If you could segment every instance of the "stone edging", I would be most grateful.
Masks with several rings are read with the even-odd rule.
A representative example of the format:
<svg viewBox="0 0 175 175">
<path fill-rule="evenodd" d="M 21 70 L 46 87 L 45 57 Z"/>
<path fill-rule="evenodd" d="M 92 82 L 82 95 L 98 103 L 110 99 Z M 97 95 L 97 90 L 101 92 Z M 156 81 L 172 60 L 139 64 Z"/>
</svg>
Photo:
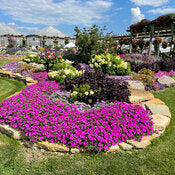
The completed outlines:
<svg viewBox="0 0 175 175">
<path fill-rule="evenodd" d="M 106 153 L 113 152 L 122 150 L 127 151 L 134 149 L 132 148 L 139 149 L 144 149 L 151 144 L 151 142 L 153 139 L 158 137 L 164 133 L 166 127 L 169 125 L 171 116 L 168 106 L 164 105 L 166 104 L 159 99 L 155 98 L 154 98 L 153 94 L 147 91 L 143 90 L 130 89 L 131 93 L 131 95 L 129 98 L 131 103 L 133 104 L 137 104 L 141 105 L 145 109 L 149 110 L 152 114 L 151 116 L 154 123 L 153 127 L 157 132 L 152 135 L 148 136 L 144 136 L 140 142 L 132 140 L 128 140 L 126 141 L 110 147 L 110 149 Z M 30 138 L 25 136 L 23 132 L 12 128 L 7 125 L 1 125 L 0 123 L 0 132 L 18 140 L 21 140 L 24 146 L 31 148 L 38 148 L 54 152 L 73 153 L 73 154 L 77 153 L 81 153 L 87 151 L 83 149 L 71 148 L 70 148 L 62 144 L 51 143 L 47 142 L 48 141 L 42 142 L 34 143 L 30 141 Z M 0 76 L 4 76 L 10 78 L 16 79 L 22 81 L 28 86 L 36 83 L 38 82 L 29 77 L 24 77 L 19 74 L 14 74 L 10 72 L 8 72 L 4 70 L 0 70 Z M 13 96 L 16 95 L 15 93 Z"/>
<path fill-rule="evenodd" d="M 9 72 L 4 69 L 0 69 L 0 76 L 5 77 L 12 79 L 13 79 L 24 82 L 26 86 L 27 85 L 28 86 L 29 85 L 37 83 L 39 81 L 34 80 L 30 77 L 25 77 L 18 73 L 13 73 Z"/>
</svg>

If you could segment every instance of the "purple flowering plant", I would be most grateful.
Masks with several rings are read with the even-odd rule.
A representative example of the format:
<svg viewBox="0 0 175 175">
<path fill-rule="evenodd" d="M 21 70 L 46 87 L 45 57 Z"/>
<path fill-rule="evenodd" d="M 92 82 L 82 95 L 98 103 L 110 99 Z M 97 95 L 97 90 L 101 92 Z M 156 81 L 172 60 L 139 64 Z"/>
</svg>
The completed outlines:
<svg viewBox="0 0 175 175">
<path fill-rule="evenodd" d="M 171 72 L 163 71 L 160 70 L 159 72 L 155 74 L 155 77 L 158 78 L 165 76 L 175 77 L 175 71 L 169 71 Z"/>
<path fill-rule="evenodd" d="M 73 148 L 73 147 L 80 148 L 85 148 L 91 151 L 100 152 L 106 150 L 111 146 L 127 140 L 128 139 L 139 139 L 145 135 L 149 135 L 153 133 L 153 123 L 148 111 L 144 110 L 142 106 L 118 102 L 110 103 L 96 108 L 92 108 L 86 111 L 81 111 L 76 104 L 69 105 L 69 104 L 60 102 L 59 100 L 54 100 L 60 93 L 62 88 L 59 84 L 53 81 L 42 81 L 23 89 L 21 93 L 12 97 L 6 99 L 0 103 L 0 124 L 7 124 L 13 128 L 17 128 L 25 133 L 25 135 L 29 137 L 31 141 L 35 142 L 40 141 L 48 141 L 52 143 L 61 143 Z M 68 97 L 70 95 L 63 92 L 64 96 Z M 56 92 L 56 95 L 52 95 Z"/>
<path fill-rule="evenodd" d="M 10 62 L 12 63 L 8 63 L 0 67 L 6 70 L 7 71 L 14 73 L 21 73 L 22 76 L 25 76 L 32 77 L 32 76 L 35 72 L 39 72 L 43 70 L 44 69 L 37 68 L 31 65 L 27 64 L 23 64 L 16 62 Z M 43 77 L 44 75 L 46 73 L 43 73 Z"/>
<path fill-rule="evenodd" d="M 38 73 L 34 73 L 32 78 L 35 80 L 42 81 L 48 81 L 49 80 L 48 73 L 46 72 L 36 72 Z"/>
</svg>

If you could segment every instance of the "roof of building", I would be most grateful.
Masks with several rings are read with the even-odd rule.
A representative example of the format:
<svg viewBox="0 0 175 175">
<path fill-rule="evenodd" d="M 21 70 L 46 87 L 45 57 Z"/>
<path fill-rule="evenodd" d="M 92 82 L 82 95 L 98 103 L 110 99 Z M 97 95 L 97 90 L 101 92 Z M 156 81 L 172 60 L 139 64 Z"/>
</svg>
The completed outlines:
<svg viewBox="0 0 175 175">
<path fill-rule="evenodd" d="M 51 26 L 48 27 L 43 29 L 35 33 L 35 34 L 40 36 L 55 37 L 66 37 L 67 35 L 56 29 Z"/>
<path fill-rule="evenodd" d="M 0 23 L 0 35 L 9 35 L 7 34 L 17 36 L 22 35 L 23 35 L 23 34 L 14 29 L 10 28 L 10 27 L 3 23 Z"/>
</svg>

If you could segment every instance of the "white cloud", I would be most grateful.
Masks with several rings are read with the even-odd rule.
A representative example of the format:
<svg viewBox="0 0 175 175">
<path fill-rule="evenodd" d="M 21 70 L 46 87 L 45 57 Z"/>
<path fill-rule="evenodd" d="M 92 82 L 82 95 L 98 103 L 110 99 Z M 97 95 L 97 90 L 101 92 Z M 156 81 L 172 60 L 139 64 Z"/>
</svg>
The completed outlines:
<svg viewBox="0 0 175 175">
<path fill-rule="evenodd" d="M 162 5 L 168 2 L 170 0 L 129 0 L 132 2 L 136 5 L 140 6 L 143 5 L 147 5 L 157 7 Z"/>
<path fill-rule="evenodd" d="M 148 11 L 149 13 L 158 14 L 162 14 L 175 13 L 175 8 L 156 8 L 158 9 L 153 9 Z"/>
<path fill-rule="evenodd" d="M 134 8 L 131 8 L 132 19 L 131 22 L 133 24 L 138 22 L 142 20 L 143 18 L 144 20 L 144 14 L 142 14 L 140 8 L 138 7 Z"/>
<path fill-rule="evenodd" d="M 13 22 L 9 22 L 8 25 L 10 26 L 14 26 L 17 25 Z"/>
<path fill-rule="evenodd" d="M 105 12 L 111 8 L 112 4 L 113 4 L 111 0 L 89 0 L 85 1 L 81 0 L 65 0 L 57 2 L 53 2 L 53 0 L 39 0 L 41 1 L 35 0 L 22 0 L 24 1 L 18 0 L 0 0 L 0 5 L 1 3 L 0 9 L 2 9 L 5 13 L 6 14 L 12 16 L 13 19 L 23 22 L 37 24 L 53 25 L 66 24 L 72 24 L 76 25 L 81 24 L 86 25 L 102 21 L 100 20 L 105 19 L 104 12 Z"/>
</svg>

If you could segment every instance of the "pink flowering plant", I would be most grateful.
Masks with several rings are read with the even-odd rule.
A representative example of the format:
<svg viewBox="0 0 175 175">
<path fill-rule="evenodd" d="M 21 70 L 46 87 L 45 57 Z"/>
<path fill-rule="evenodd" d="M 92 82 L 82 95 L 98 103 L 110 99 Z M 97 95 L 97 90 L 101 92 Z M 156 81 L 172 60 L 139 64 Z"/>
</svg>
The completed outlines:
<svg viewBox="0 0 175 175">
<path fill-rule="evenodd" d="M 163 71 L 160 70 L 159 72 L 155 74 L 155 77 L 158 78 L 165 76 L 169 76 L 173 78 L 174 76 L 175 78 L 175 71 L 169 71 L 171 72 Z"/>
<path fill-rule="evenodd" d="M 71 148 L 84 148 L 90 151 L 100 152 L 107 150 L 111 146 L 130 139 L 135 139 L 140 140 L 143 136 L 153 134 L 153 123 L 148 111 L 144 110 L 142 106 L 119 102 L 115 102 L 99 108 L 93 108 L 84 112 L 79 110 L 76 104 L 69 105 L 56 100 L 50 97 L 57 91 L 61 89 L 61 85 L 53 81 L 42 81 L 38 83 L 24 88 L 21 93 L 12 97 L 6 99 L 0 103 L 0 124 L 6 124 L 13 128 L 16 128 L 24 132 L 26 136 L 28 136 L 32 142 L 44 141 L 48 141 L 52 143 L 61 143 L 66 145 Z"/>
<path fill-rule="evenodd" d="M 41 59 L 41 63 L 44 64 L 46 71 L 49 72 L 49 70 L 53 68 L 54 64 L 58 63 L 63 62 L 62 55 L 61 57 L 61 52 L 59 51 L 54 52 L 48 51 L 46 52 L 41 52 L 40 55 Z"/>
<path fill-rule="evenodd" d="M 153 63 L 157 61 L 158 60 L 160 60 L 156 57 L 152 56 L 144 55 L 137 53 L 134 53 L 130 54 L 120 54 L 119 56 L 121 57 L 126 61 L 138 63 Z"/>
</svg>

